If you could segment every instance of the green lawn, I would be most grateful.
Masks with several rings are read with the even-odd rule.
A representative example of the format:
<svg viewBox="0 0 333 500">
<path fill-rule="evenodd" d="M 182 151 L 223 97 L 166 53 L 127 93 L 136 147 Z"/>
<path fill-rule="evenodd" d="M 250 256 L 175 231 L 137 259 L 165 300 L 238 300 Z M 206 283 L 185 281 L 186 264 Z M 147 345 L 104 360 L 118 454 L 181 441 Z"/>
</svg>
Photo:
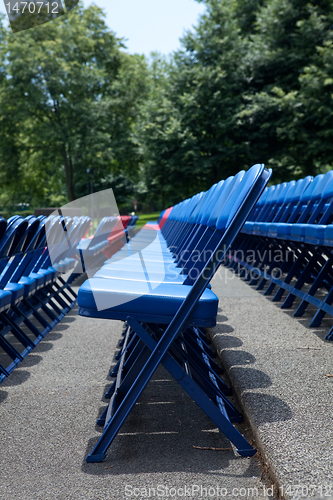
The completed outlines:
<svg viewBox="0 0 333 500">
<path fill-rule="evenodd" d="M 136 224 L 136 228 L 140 228 L 144 226 L 147 222 L 152 221 L 157 221 L 160 215 L 160 212 L 156 212 L 148 214 L 143 214 L 139 215 L 139 218 Z"/>
</svg>

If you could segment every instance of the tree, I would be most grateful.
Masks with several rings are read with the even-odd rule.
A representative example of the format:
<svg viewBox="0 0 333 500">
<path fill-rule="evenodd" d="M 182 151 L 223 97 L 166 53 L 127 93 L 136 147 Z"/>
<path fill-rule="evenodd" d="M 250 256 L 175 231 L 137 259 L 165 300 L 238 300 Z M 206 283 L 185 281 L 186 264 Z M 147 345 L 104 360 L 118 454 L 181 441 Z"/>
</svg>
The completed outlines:
<svg viewBox="0 0 333 500">
<path fill-rule="evenodd" d="M 134 172 L 137 167 L 137 149 L 133 141 L 132 130 L 138 104 L 145 94 L 146 63 L 142 57 L 128 55 L 121 51 L 123 44 L 105 24 L 103 11 L 93 5 L 86 9 L 81 5 L 74 11 L 42 26 L 22 32 L 12 36 L 1 26 L 2 43 L 0 50 L 0 141 L 0 156 L 1 180 L 8 190 L 21 196 L 27 190 L 33 193 L 33 200 L 58 201 L 62 185 L 66 185 L 66 192 L 62 191 L 60 198 L 71 200 L 76 198 L 76 186 L 85 179 L 89 184 L 89 172 L 98 180 L 114 170 Z"/>
<path fill-rule="evenodd" d="M 321 169 L 318 157 L 321 141 L 314 126 L 307 130 L 311 122 L 315 124 L 320 106 L 316 109 L 304 105 L 304 87 L 310 67 L 317 63 L 318 54 L 331 36 L 333 5 L 330 0 L 317 1 L 313 3 L 299 0 L 269 0 L 259 8 L 253 31 L 249 37 L 248 51 L 243 65 L 249 84 L 243 95 L 243 107 L 238 116 L 245 134 L 249 136 L 252 158 L 260 158 L 264 162 L 272 166 L 276 180 L 283 180 L 309 174 L 316 174 Z"/>
<path fill-rule="evenodd" d="M 205 189 L 214 182 L 254 163 L 261 162 L 273 167 L 275 181 L 321 172 L 332 165 L 331 124 L 332 47 L 333 1 L 329 0 L 310 2 L 298 0 L 203 0 L 206 5 L 206 10 L 197 27 L 182 38 L 182 49 L 175 53 L 164 77 L 167 83 L 159 93 L 151 93 L 150 106 L 146 110 L 145 164 L 153 185 L 156 179 L 170 202 L 175 191 L 183 193 Z"/>
<path fill-rule="evenodd" d="M 170 204 L 180 200 L 184 195 L 183 184 L 181 180 L 184 170 L 179 153 L 184 143 L 186 131 L 182 130 L 177 111 L 170 98 L 171 91 L 169 74 L 170 66 L 166 59 L 159 54 L 155 53 L 151 55 L 150 68 L 150 94 L 141 107 L 140 114 L 136 129 L 137 140 L 142 157 L 141 168 L 141 181 L 139 185 L 139 197 L 154 210 L 159 210 Z M 178 185 L 176 189 L 177 181 L 174 176 L 178 177 Z"/>
<path fill-rule="evenodd" d="M 182 49 L 175 53 L 170 64 L 161 70 L 162 75 L 150 95 L 149 105 L 145 107 L 145 118 L 143 142 L 145 151 L 145 170 L 151 180 L 149 192 L 158 192 L 151 184 L 156 183 L 164 194 L 162 201 L 162 207 L 207 187 L 221 178 L 234 173 L 244 165 L 248 166 L 247 143 L 239 137 L 238 126 L 235 118 L 242 101 L 243 82 L 238 68 L 246 51 L 246 44 L 242 38 L 235 7 L 236 2 L 229 0 L 223 1 L 206 1 L 207 11 L 193 32 L 188 32 L 182 40 Z M 179 194 L 179 199 L 175 198 L 175 193 Z"/>
</svg>

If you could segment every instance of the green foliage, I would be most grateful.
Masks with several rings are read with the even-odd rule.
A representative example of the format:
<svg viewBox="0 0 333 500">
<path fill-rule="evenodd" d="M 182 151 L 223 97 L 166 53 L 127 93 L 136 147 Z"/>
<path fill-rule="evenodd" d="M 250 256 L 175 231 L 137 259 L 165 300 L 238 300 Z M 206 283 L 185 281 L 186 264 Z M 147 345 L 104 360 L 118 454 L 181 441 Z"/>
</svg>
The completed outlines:
<svg viewBox="0 0 333 500">
<path fill-rule="evenodd" d="M 12 36 L 0 22 L 0 206 L 7 209 L 15 202 L 55 206 L 90 192 L 113 187 L 121 211 L 132 211 L 134 199 L 146 211 L 161 210 L 254 163 L 262 162 L 274 168 L 274 181 L 285 180 L 333 169 L 333 115 L 333 0 L 197 0 L 205 3 L 206 9 L 197 26 L 183 36 L 181 49 L 168 58 L 153 53 L 148 64 L 142 56 L 124 54 L 122 42 L 105 26 L 102 11 L 95 6 L 84 9 L 82 5 L 71 13 L 45 25 Z"/>
<path fill-rule="evenodd" d="M 137 174 L 138 154 L 133 134 L 133 127 L 139 103 L 145 97 L 147 72 L 144 58 L 137 56 L 130 56 L 121 51 L 123 44 L 105 25 L 103 12 L 94 5 L 85 10 L 81 4 L 75 11 L 42 26 L 12 35 L 1 25 L 0 71 L 0 183 L 7 193 L 2 196 L 2 203 L 8 206 L 9 200 L 28 201 L 33 204 L 56 205 L 75 198 L 82 193 L 82 185 L 88 186 L 92 178 L 98 181 L 112 172 Z"/>
<path fill-rule="evenodd" d="M 136 223 L 136 229 L 139 229 L 149 222 L 157 221 L 159 219 L 160 213 L 161 212 L 154 212 L 152 213 L 144 214 L 140 214 L 139 217 L 138 221 Z"/>
<path fill-rule="evenodd" d="M 306 2 L 299 0 L 205 0 L 206 11 L 197 27 L 182 39 L 182 49 L 175 53 L 169 65 L 156 68 L 160 75 L 158 85 L 154 87 L 144 108 L 144 116 L 138 133 L 142 144 L 146 180 L 146 195 L 160 209 L 196 191 L 207 188 L 211 183 L 260 161 L 274 168 L 274 177 L 276 181 L 317 173 L 333 167 L 332 151 L 332 87 L 333 83 L 332 48 L 333 2 L 329 0 Z"/>
</svg>

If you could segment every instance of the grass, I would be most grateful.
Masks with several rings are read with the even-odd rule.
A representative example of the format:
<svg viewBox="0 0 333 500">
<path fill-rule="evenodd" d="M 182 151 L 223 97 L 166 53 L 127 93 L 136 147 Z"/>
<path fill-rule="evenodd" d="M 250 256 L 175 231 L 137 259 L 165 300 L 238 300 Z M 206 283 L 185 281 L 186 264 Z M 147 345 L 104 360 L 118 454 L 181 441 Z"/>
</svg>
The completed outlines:
<svg viewBox="0 0 333 500">
<path fill-rule="evenodd" d="M 143 214 L 139 215 L 139 218 L 136 224 L 136 228 L 140 228 L 144 226 L 147 222 L 152 221 L 157 221 L 160 215 L 160 212 L 156 212 L 148 214 Z"/>
</svg>

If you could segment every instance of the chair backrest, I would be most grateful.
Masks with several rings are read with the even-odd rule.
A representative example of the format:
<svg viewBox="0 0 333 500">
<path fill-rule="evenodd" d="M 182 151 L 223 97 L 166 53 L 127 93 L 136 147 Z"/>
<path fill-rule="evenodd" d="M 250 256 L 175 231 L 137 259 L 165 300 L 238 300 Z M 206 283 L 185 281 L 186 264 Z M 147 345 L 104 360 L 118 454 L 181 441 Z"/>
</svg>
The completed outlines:
<svg viewBox="0 0 333 500">
<path fill-rule="evenodd" d="M 226 252 L 236 237 L 267 184 L 271 175 L 271 171 L 265 169 L 263 165 L 258 164 L 253 166 L 247 171 L 237 189 L 234 193 L 233 199 L 228 201 L 223 210 L 220 222 L 218 219 L 217 228 L 223 230 L 220 234 L 221 236 L 210 258 L 201 271 L 176 314 L 163 335 L 150 360 L 150 366 L 145 366 L 146 370 L 152 369 L 152 373 L 157 368 L 164 354 L 169 348 L 176 337 L 190 322 L 190 318 L 199 299 L 223 260 Z"/>
<path fill-rule="evenodd" d="M 320 188 L 322 188 L 322 192 L 320 197 L 325 200 L 333 197 L 333 171 L 330 171 L 325 174 L 320 183 Z"/>
<path fill-rule="evenodd" d="M 308 188 L 313 181 L 313 177 L 312 176 L 308 176 L 306 177 L 298 180 L 295 185 L 293 190 L 291 190 L 288 194 L 286 198 L 286 202 L 292 203 L 296 203 L 300 200 L 302 195 Z"/>
<path fill-rule="evenodd" d="M 328 183 L 331 179 L 331 172 L 327 172 L 329 173 L 325 175 L 321 174 L 315 177 L 311 186 L 307 189 L 302 198 L 303 201 L 317 201 L 321 198 L 324 191 Z"/>
<path fill-rule="evenodd" d="M 273 221 L 283 205 L 285 204 L 285 200 L 288 194 L 294 187 L 296 181 L 290 181 L 289 183 L 285 182 L 279 184 L 274 192 L 273 198 L 271 203 L 270 208 L 266 213 L 264 221 L 269 222 Z"/>
<path fill-rule="evenodd" d="M 24 244 L 24 242 L 26 235 L 26 230 L 28 226 L 28 221 L 20 217 L 13 217 L 8 225 L 5 233 L 3 237 L 0 242 L 0 258 L 7 257 L 11 257 L 15 252 L 17 247 Z"/>
<path fill-rule="evenodd" d="M 207 221 L 207 226 L 212 227 L 216 227 L 219 218 L 225 206 L 232 197 L 240 184 L 245 174 L 244 170 L 237 173 L 234 177 L 230 177 L 226 180 L 220 193 L 218 199 L 215 203 L 212 211 Z"/>
<path fill-rule="evenodd" d="M 246 204 L 251 203 L 250 199 L 258 199 L 271 176 L 271 170 L 266 170 L 263 164 L 256 164 L 249 169 L 244 176 L 241 183 L 238 187 L 235 193 L 235 200 L 229 199 L 227 204 L 224 207 L 223 212 L 219 218 L 217 225 L 216 224 L 217 229 L 227 230 L 235 220 L 238 214 L 243 211 L 246 212 Z M 247 217 L 242 221 L 242 226 L 245 222 Z M 240 231 L 241 226 L 236 232 Z M 229 216 L 226 218 L 226 213 Z"/>
<path fill-rule="evenodd" d="M 227 187 L 224 181 L 220 181 L 212 186 L 212 188 L 207 192 L 207 196 L 204 205 L 200 209 L 200 215 L 196 222 L 202 225 L 207 225 L 207 222 L 214 208 L 220 197 L 222 191 L 224 191 Z"/>
<path fill-rule="evenodd" d="M 1 240 L 5 234 L 7 227 L 7 221 L 5 219 L 1 218 L 0 219 L 0 243 L 1 241 Z"/>
<path fill-rule="evenodd" d="M 273 195 L 274 190 L 275 191 L 276 187 L 277 186 L 273 185 L 269 187 L 266 187 L 260 198 L 251 213 L 248 220 L 253 221 L 261 221 L 262 217 L 262 215 L 266 209 L 267 206 L 269 202 L 269 200 Z"/>
<path fill-rule="evenodd" d="M 217 187 L 218 189 L 218 184 L 214 184 L 208 191 L 204 192 L 197 204 L 195 206 L 188 220 L 188 222 L 193 223 L 199 223 L 200 219 L 208 206 L 210 205 L 211 199 L 213 196 L 216 189 Z"/>
<path fill-rule="evenodd" d="M 22 248 L 22 252 L 23 252 L 27 251 L 31 244 L 35 239 L 37 234 L 38 234 L 38 229 L 41 223 L 41 221 L 35 217 L 33 216 L 31 217 L 27 217 L 26 219 L 28 222 L 27 235 L 24 244 Z"/>
<path fill-rule="evenodd" d="M 290 182 L 283 202 L 280 206 L 271 222 L 286 222 L 291 216 L 294 211 L 298 209 L 298 205 L 302 194 L 313 180 L 312 176 L 307 176 L 306 178 L 298 180 L 297 182 L 293 181 Z"/>
<path fill-rule="evenodd" d="M 276 193 L 280 188 L 279 189 L 280 184 L 276 185 L 274 185 L 269 187 L 267 190 L 267 195 L 261 209 L 257 214 L 256 218 L 255 219 L 256 222 L 260 222 L 265 221 L 267 217 L 270 212 L 271 208 L 275 202 L 277 196 Z"/>
<path fill-rule="evenodd" d="M 203 193 L 199 193 L 199 194 L 193 196 L 193 197 L 186 200 L 180 204 L 179 205 L 179 210 L 177 220 L 180 222 L 188 222 L 189 219 L 199 203 L 203 195 Z"/>
</svg>

